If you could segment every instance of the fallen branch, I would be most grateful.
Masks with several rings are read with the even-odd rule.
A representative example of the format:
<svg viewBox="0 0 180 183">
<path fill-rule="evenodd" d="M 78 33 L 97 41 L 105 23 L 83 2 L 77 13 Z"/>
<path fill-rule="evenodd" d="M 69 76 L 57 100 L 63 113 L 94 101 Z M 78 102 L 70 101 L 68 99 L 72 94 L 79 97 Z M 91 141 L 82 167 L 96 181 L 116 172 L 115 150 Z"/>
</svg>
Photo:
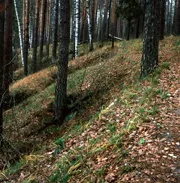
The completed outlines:
<svg viewBox="0 0 180 183">
<path fill-rule="evenodd" d="M 109 37 L 116 39 L 120 41 L 123 41 L 123 39 L 115 36 L 113 36 L 110 34 L 109 33 Z"/>
</svg>

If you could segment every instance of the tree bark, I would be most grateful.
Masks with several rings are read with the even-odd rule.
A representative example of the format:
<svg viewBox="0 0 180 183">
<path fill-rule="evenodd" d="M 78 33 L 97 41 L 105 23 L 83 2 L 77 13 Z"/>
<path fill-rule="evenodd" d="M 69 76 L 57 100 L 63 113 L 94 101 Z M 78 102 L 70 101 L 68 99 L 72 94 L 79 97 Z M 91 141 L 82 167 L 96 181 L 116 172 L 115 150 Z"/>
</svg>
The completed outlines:
<svg viewBox="0 0 180 183">
<path fill-rule="evenodd" d="M 58 24 L 58 6 L 59 0 L 55 0 L 55 10 L 54 15 L 55 17 L 53 27 L 54 28 L 53 32 L 53 36 L 52 51 L 52 61 L 54 62 L 57 58 L 56 59 L 57 45 L 57 38 Z"/>
<path fill-rule="evenodd" d="M 57 121 L 60 126 L 62 124 L 65 116 L 64 115 L 65 110 L 67 106 L 66 100 L 67 98 L 67 84 L 68 64 L 68 54 L 69 50 L 70 28 L 70 2 L 66 0 L 61 0 L 60 3 L 60 38 L 59 55 L 58 64 L 57 81 L 55 91 L 55 99 L 54 116 L 56 123 Z"/>
<path fill-rule="evenodd" d="M 35 16 L 34 31 L 34 38 L 33 53 L 33 57 L 32 66 L 33 72 L 36 72 L 37 70 L 37 49 L 38 37 L 38 33 L 39 17 L 39 12 L 40 0 L 36 0 Z"/>
<path fill-rule="evenodd" d="M 103 43 L 105 39 L 106 40 L 108 37 L 107 31 L 108 21 L 107 17 L 108 9 L 108 1 L 110 0 L 105 0 L 104 3 L 104 15 L 102 29 L 102 35 L 101 33 L 102 38 L 101 39 Z"/>
<path fill-rule="evenodd" d="M 159 35 L 159 39 L 162 40 L 164 39 L 164 35 L 165 23 L 165 16 L 166 10 L 165 12 L 166 8 L 166 0 L 161 0 L 160 7 L 161 7 L 160 10 L 160 28 Z"/>
<path fill-rule="evenodd" d="M 75 14 L 74 16 L 75 20 L 75 58 L 79 57 L 78 56 L 78 48 L 79 34 L 79 7 L 80 9 L 79 4 L 80 6 L 79 2 L 80 4 L 79 0 L 75 0 L 75 12 L 74 10 Z"/>
<path fill-rule="evenodd" d="M 111 12 L 112 0 L 109 0 L 109 5 L 108 10 L 109 8 L 108 12 L 109 11 L 108 23 L 107 28 L 107 35 L 111 34 L 110 33 L 110 28 L 111 16 Z"/>
<path fill-rule="evenodd" d="M 89 51 L 93 51 L 93 46 L 92 31 L 91 21 L 90 14 L 90 1 L 88 0 L 86 0 L 86 10 L 87 14 L 88 28 L 89 43 Z"/>
<path fill-rule="evenodd" d="M 145 77 L 146 76 L 150 73 L 157 67 L 158 63 L 158 54 L 159 36 L 159 16 L 160 0 L 155 1 L 153 0 L 146 0 L 146 6 L 144 31 L 143 44 L 143 51 L 141 63 L 141 77 Z"/>
<path fill-rule="evenodd" d="M 180 0 L 176 0 L 175 8 L 175 12 L 174 19 L 175 19 L 174 26 L 174 31 L 176 36 L 179 35 L 180 35 Z"/>
<path fill-rule="evenodd" d="M 26 11 L 25 26 L 25 30 L 24 45 L 24 73 L 27 77 L 28 73 L 28 57 L 29 41 L 29 14 L 30 0 L 26 0 Z"/>
<path fill-rule="evenodd" d="M 4 31 L 4 66 L 5 64 L 4 71 L 4 84 L 5 98 L 9 96 L 9 86 L 12 81 L 12 61 L 11 63 L 12 55 L 12 0 L 6 0 L 5 3 L 5 14 Z"/>
<path fill-rule="evenodd" d="M 51 16 L 52 4 L 52 0 L 49 0 L 48 3 L 47 11 L 46 18 L 47 25 L 46 26 L 46 56 L 49 57 L 49 52 L 50 38 L 51 23 Z"/>
<path fill-rule="evenodd" d="M 16 0 L 14 0 L 14 5 L 16 17 L 18 26 L 19 41 L 19 42 L 21 54 L 21 61 L 23 68 L 24 66 L 24 58 L 23 45 L 23 41 L 22 37 L 21 26 L 19 16 L 17 7 L 17 3 Z"/>
<path fill-rule="evenodd" d="M 117 26 L 116 28 L 117 25 L 117 18 L 115 13 L 116 9 L 116 5 L 117 1 L 115 0 L 114 0 L 113 5 L 112 14 L 112 18 L 111 16 L 112 20 L 111 30 L 112 38 L 112 48 L 114 48 L 114 38 L 116 31 Z"/>
<path fill-rule="evenodd" d="M 40 36 L 40 64 L 42 64 L 43 52 L 44 40 L 45 26 L 45 22 L 46 12 L 47 0 L 43 0 L 42 3 L 42 10 L 41 23 L 41 27 L 40 31 L 41 29 Z"/>
<path fill-rule="evenodd" d="M 5 5 L 5 0 L 0 0 L 0 147 L 2 146 L 2 142 L 3 138 L 2 139 L 3 129 L 3 96 L 4 92 L 3 81 L 3 75 L 4 59 L 4 53 L 3 55 L 4 51 L 3 52 L 4 48 L 4 21 Z"/>
<path fill-rule="evenodd" d="M 80 33 L 80 42 L 84 42 L 86 40 L 82 39 L 85 37 L 83 36 L 86 22 L 86 0 L 82 0 L 82 13 L 81 18 L 82 16 L 81 20 Z"/>
</svg>

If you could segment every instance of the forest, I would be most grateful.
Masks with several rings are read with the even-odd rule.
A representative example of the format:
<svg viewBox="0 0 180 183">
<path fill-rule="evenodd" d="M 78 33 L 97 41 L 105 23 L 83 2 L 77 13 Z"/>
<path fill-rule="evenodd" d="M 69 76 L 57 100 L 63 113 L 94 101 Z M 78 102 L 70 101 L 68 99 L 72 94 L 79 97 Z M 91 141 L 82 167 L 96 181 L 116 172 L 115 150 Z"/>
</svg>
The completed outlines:
<svg viewBox="0 0 180 183">
<path fill-rule="evenodd" d="M 180 0 L 0 0 L 0 182 L 7 183 L 13 182 L 28 183 L 136 183 L 180 183 L 180 46 Z"/>
</svg>

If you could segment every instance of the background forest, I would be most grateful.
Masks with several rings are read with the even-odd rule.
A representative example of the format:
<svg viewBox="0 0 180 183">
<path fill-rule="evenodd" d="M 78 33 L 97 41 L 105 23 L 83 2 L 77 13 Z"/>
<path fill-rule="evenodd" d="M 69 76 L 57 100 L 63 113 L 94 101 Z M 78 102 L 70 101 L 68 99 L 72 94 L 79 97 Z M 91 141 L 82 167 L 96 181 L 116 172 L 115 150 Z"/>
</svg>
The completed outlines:
<svg viewBox="0 0 180 183">
<path fill-rule="evenodd" d="M 180 0 L 52 0 L 0 0 L 0 136 L 0 182 L 77 182 L 81 183 L 94 182 L 100 183 L 107 182 L 176 182 L 180 182 L 180 161 L 179 156 L 180 144 L 179 140 L 180 120 Z"/>
</svg>

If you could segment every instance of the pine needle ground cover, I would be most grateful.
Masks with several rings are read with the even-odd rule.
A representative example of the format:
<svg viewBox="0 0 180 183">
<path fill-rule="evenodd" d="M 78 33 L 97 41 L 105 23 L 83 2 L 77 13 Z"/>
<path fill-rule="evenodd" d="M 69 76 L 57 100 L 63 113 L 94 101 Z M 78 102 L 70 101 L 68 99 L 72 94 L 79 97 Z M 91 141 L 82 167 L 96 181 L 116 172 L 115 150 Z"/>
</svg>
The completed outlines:
<svg viewBox="0 0 180 183">
<path fill-rule="evenodd" d="M 52 111 L 50 107 L 54 98 L 54 85 L 52 81 L 46 84 L 39 90 L 26 78 L 14 84 L 17 88 L 22 87 L 20 83 L 27 83 L 28 88 L 34 88 L 35 92 L 11 109 L 7 110 L 4 115 L 6 120 L 5 129 L 5 135 L 19 152 L 21 158 L 12 165 L 7 163 L 4 169 L 0 174 L 0 179 L 5 181 L 26 182 L 111 182 L 179 182 L 179 154 L 180 90 L 180 63 L 179 38 L 169 37 L 160 43 L 160 61 L 159 66 L 156 71 L 146 78 L 139 80 L 141 53 L 142 44 L 140 40 L 125 41 L 117 44 L 116 52 L 111 50 L 109 46 L 102 48 L 102 56 L 92 59 L 94 53 L 83 56 L 87 59 L 80 58 L 76 61 L 71 62 L 73 68 L 70 72 L 68 78 L 68 95 L 81 97 L 86 95 L 90 96 L 79 104 L 75 110 L 68 114 L 66 121 L 62 127 L 58 127 L 54 125 L 46 125 L 50 120 L 52 115 Z M 7 159 L 16 159 L 13 155 L 13 150 L 6 155 Z M 49 77 L 47 70 L 43 72 L 43 78 Z M 108 56 L 103 57 L 103 53 L 109 52 Z M 27 148 L 27 152 L 23 152 L 22 148 Z M 36 74 L 40 77 L 40 72 Z"/>
</svg>

